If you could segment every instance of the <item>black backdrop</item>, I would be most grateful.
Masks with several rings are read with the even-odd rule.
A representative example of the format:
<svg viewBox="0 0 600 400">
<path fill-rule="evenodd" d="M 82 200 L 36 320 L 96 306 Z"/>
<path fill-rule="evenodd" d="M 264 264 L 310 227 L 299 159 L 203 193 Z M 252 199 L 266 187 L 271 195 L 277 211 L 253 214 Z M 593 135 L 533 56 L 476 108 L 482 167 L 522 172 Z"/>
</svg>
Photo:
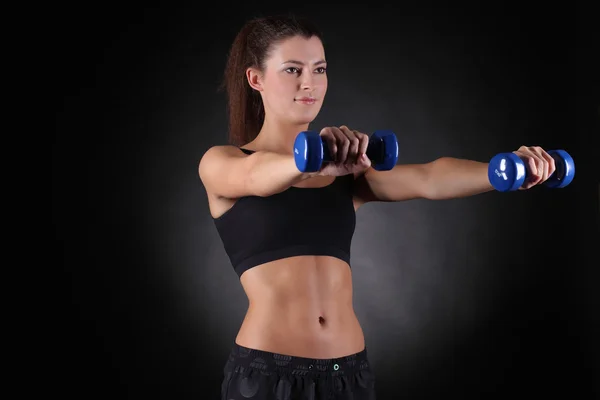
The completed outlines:
<svg viewBox="0 0 600 400">
<path fill-rule="evenodd" d="M 61 19 L 54 27 L 57 74 L 57 128 L 53 148 L 53 221 L 56 233 L 56 256 L 64 271 L 62 296 L 65 321 L 56 344 L 57 377 L 63 398 L 217 399 L 222 369 L 247 303 L 210 220 L 205 194 L 197 175 L 197 161 L 208 147 L 226 142 L 225 96 L 217 90 L 229 45 L 244 21 L 252 16 L 291 11 L 313 18 L 324 30 L 330 88 L 322 111 L 313 127 L 346 124 L 359 130 L 394 129 L 400 141 L 400 162 L 426 162 L 445 155 L 486 161 L 500 151 L 511 151 L 523 144 L 566 149 L 576 159 L 576 178 L 567 189 L 551 190 L 540 187 L 520 193 L 488 193 L 470 198 L 435 202 L 423 200 L 394 204 L 369 204 L 359 211 L 357 231 L 352 250 L 356 310 L 364 329 L 381 398 L 511 398 L 522 395 L 533 399 L 558 393 L 584 399 L 599 394 L 598 263 L 598 157 L 599 107 L 592 18 L 589 9 L 540 7 L 438 8 L 375 5 L 335 7 L 319 3 L 277 8 L 208 3 L 186 8 L 83 7 L 58 9 Z"/>
</svg>

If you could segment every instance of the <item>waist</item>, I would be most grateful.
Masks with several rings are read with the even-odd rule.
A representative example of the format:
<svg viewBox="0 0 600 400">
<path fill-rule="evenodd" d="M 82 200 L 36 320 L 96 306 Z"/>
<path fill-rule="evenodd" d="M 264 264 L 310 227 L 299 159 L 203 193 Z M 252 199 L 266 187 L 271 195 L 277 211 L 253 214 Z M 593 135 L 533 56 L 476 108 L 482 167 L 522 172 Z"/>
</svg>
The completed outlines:
<svg viewBox="0 0 600 400">
<path fill-rule="evenodd" d="M 271 262 L 251 269 L 240 278 L 249 300 L 249 307 L 236 340 L 238 344 L 251 348 L 285 354 L 309 357 L 331 357 L 358 352 L 364 348 L 363 334 L 353 309 L 351 271 L 348 264 L 334 257 L 308 256 L 299 256 Z"/>
<path fill-rule="evenodd" d="M 336 357 L 356 353 L 364 349 L 365 345 L 362 329 L 358 320 L 351 306 L 345 300 L 332 300 L 323 303 L 299 300 L 293 303 L 261 305 L 249 307 L 236 338 L 236 343 L 246 347 L 277 353 L 304 357 L 325 358 Z"/>
</svg>

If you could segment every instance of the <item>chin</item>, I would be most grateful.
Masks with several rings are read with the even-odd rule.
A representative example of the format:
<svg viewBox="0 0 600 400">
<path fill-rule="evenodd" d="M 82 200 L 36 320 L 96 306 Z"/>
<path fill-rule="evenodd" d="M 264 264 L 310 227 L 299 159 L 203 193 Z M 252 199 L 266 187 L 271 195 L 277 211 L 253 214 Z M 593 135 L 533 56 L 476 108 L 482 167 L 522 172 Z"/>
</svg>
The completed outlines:
<svg viewBox="0 0 600 400">
<path fill-rule="evenodd" d="M 293 120 L 294 124 L 299 125 L 308 125 L 312 123 L 315 119 L 315 117 L 310 117 L 312 118 L 300 118 Z"/>
<path fill-rule="evenodd" d="M 298 125 L 299 124 L 309 124 L 313 122 L 316 118 L 318 114 L 318 110 L 308 113 L 303 113 L 303 115 L 298 115 L 295 119 Z"/>
</svg>

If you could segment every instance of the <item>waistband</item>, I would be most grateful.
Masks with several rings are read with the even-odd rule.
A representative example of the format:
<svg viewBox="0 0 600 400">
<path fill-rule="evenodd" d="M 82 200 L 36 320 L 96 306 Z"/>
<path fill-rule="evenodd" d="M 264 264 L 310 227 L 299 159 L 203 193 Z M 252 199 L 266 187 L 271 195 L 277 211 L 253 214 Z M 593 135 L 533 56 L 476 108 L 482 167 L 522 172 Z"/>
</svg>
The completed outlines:
<svg viewBox="0 0 600 400">
<path fill-rule="evenodd" d="M 234 342 L 225 368 L 226 372 L 230 372 L 234 371 L 243 373 L 247 373 L 252 370 L 258 370 L 265 374 L 276 373 L 303 376 L 321 377 L 330 376 L 346 376 L 351 375 L 359 371 L 369 368 L 369 362 L 366 347 L 360 352 L 337 358 L 331 358 L 319 359 L 287 355 L 249 348 L 240 345 Z"/>
</svg>

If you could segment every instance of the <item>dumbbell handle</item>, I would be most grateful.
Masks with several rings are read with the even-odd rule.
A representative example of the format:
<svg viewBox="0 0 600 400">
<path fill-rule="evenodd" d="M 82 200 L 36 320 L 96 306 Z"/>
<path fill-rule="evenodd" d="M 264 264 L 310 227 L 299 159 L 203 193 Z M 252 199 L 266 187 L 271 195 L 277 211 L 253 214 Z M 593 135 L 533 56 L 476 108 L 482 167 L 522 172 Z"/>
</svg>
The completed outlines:
<svg viewBox="0 0 600 400">
<path fill-rule="evenodd" d="M 379 163 L 383 162 L 385 155 L 385 148 L 384 143 L 382 139 L 377 139 L 370 137 L 366 153 L 367 156 L 372 162 Z M 332 162 L 333 158 L 330 152 L 328 144 L 325 138 L 321 137 L 323 153 L 323 158 L 322 158 L 324 162 Z"/>
</svg>

